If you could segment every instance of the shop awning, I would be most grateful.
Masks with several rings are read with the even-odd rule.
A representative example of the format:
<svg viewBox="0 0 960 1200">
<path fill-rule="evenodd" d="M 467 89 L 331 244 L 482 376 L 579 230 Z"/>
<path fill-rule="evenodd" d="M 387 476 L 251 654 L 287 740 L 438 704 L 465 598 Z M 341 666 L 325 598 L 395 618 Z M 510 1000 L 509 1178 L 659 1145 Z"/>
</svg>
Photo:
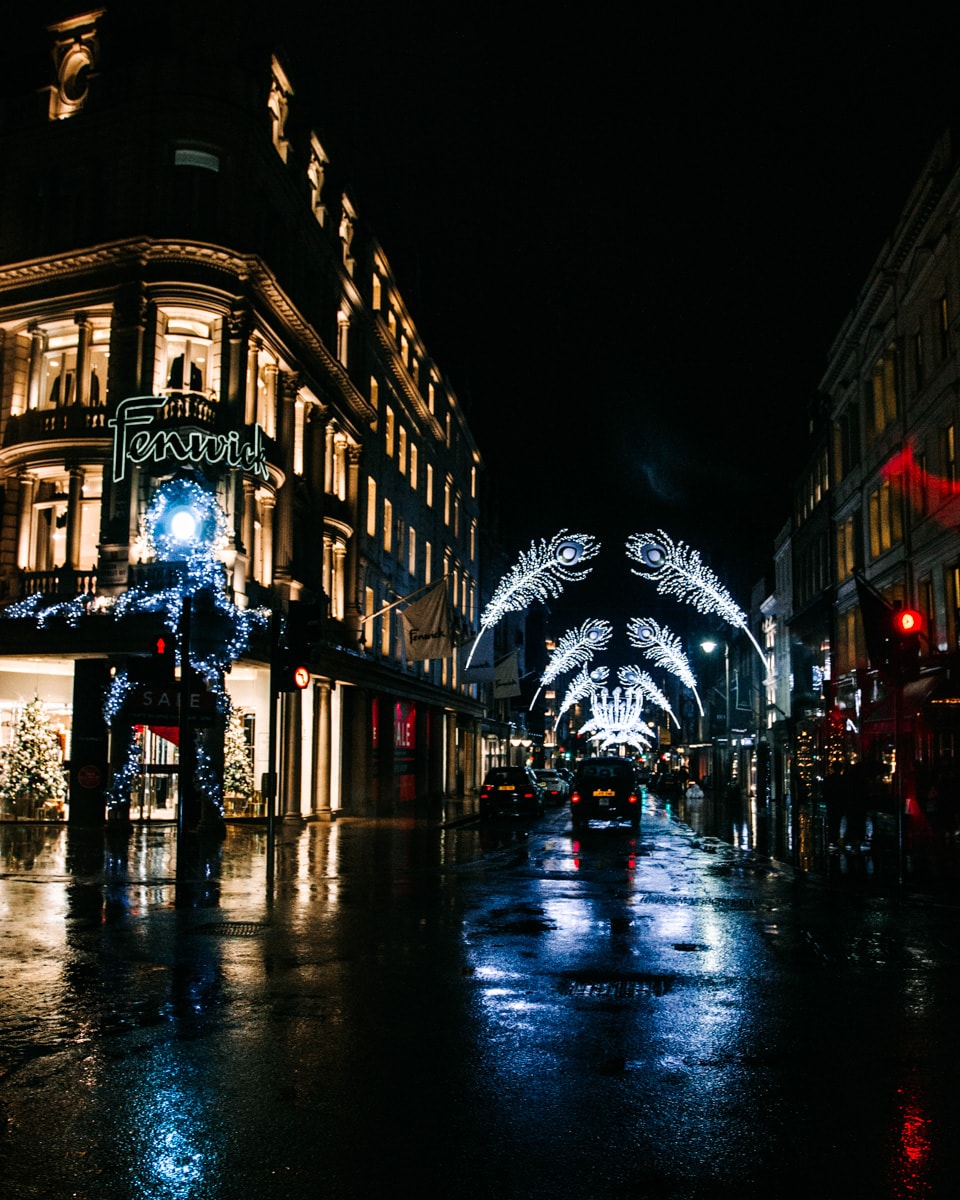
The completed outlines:
<svg viewBox="0 0 960 1200">
<path fill-rule="evenodd" d="M 148 729 L 156 735 L 179 747 L 179 726 L 155 725 L 151 724 L 146 726 L 140 725 L 135 727 L 139 730 Z"/>
</svg>

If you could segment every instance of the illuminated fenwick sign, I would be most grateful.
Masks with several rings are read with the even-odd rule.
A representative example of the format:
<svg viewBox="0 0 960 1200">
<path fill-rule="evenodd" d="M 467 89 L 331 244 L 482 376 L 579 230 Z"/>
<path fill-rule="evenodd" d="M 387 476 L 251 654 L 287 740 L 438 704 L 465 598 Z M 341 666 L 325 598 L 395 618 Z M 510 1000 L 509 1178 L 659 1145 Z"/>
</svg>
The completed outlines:
<svg viewBox="0 0 960 1200">
<path fill-rule="evenodd" d="M 125 398 L 118 403 L 115 415 L 107 421 L 114 430 L 113 449 L 113 476 L 115 483 L 125 479 L 128 465 L 160 464 L 172 459 L 180 466 L 217 465 L 253 473 L 267 480 L 266 450 L 262 428 L 257 423 L 242 430 L 223 433 L 211 432 L 195 428 L 173 429 L 162 427 L 157 421 L 158 412 L 167 402 L 167 397 L 142 396 Z"/>
</svg>

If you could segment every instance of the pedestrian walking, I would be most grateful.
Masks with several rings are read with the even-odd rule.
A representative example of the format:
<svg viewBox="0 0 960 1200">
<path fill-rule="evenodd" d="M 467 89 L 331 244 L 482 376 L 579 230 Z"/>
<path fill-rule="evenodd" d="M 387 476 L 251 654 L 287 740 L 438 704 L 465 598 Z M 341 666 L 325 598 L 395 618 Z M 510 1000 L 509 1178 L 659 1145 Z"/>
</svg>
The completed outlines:
<svg viewBox="0 0 960 1200">
<path fill-rule="evenodd" d="M 846 799 L 847 787 L 841 763 L 836 762 L 831 765 L 828 775 L 823 783 L 823 797 L 826 810 L 828 842 L 831 848 L 837 848 L 840 843 L 842 821 L 846 807 Z"/>
</svg>

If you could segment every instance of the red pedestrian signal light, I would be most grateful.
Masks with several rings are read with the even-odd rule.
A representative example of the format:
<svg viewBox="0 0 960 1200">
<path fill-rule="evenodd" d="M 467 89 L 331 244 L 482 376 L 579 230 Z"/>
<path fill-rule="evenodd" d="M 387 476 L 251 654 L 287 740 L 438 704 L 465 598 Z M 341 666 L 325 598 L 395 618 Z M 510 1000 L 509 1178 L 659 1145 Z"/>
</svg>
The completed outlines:
<svg viewBox="0 0 960 1200">
<path fill-rule="evenodd" d="M 921 644 L 920 640 L 925 627 L 924 617 L 919 611 L 911 608 L 897 608 L 892 610 L 890 617 L 889 656 L 889 665 L 893 678 L 901 683 L 917 679 L 920 673 Z"/>
<path fill-rule="evenodd" d="M 298 666 L 293 669 L 292 676 L 292 680 L 298 689 L 303 689 L 308 686 L 310 679 L 310 672 L 305 666 Z"/>
<path fill-rule="evenodd" d="M 918 634 L 922 631 L 923 623 L 922 615 L 917 610 L 909 609 L 899 609 L 894 612 L 894 627 L 896 632 L 902 635 L 909 635 Z"/>
</svg>

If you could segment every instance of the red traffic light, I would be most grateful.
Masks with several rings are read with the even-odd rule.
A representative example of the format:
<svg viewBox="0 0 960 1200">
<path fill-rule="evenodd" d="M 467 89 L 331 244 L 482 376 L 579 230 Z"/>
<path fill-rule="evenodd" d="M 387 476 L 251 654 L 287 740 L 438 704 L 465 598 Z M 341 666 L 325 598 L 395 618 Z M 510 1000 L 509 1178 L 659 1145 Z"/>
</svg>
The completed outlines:
<svg viewBox="0 0 960 1200">
<path fill-rule="evenodd" d="M 292 673 L 292 681 L 298 689 L 303 689 L 308 686 L 310 679 L 310 673 L 307 667 L 301 666 L 297 666 Z"/>
<path fill-rule="evenodd" d="M 894 614 L 894 625 L 895 631 L 901 634 L 919 634 L 923 627 L 923 618 L 921 613 L 913 609 L 905 608 L 897 610 Z"/>
</svg>

